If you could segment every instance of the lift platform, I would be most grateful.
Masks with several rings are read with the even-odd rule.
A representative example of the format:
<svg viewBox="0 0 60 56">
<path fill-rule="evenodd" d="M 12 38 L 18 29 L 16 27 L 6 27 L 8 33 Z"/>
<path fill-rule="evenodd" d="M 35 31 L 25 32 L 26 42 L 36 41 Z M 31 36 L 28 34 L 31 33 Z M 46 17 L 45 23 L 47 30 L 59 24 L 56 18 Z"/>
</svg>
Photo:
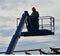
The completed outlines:
<svg viewBox="0 0 60 56">
<path fill-rule="evenodd" d="M 38 36 L 42 35 L 40 36 L 47 35 L 54 35 L 55 33 L 55 18 L 51 16 L 42 16 L 40 17 L 39 18 L 39 30 L 35 32 L 34 31 L 30 32 L 26 31 L 21 33 L 21 36 Z M 18 26 L 20 18 L 17 18 L 17 26 Z"/>
<path fill-rule="evenodd" d="M 18 41 L 21 36 L 25 36 L 29 35 L 27 36 L 38 35 L 45 35 L 54 34 L 55 29 L 54 18 L 55 17 L 49 16 L 42 17 L 40 27 L 41 29 L 36 32 L 22 32 L 23 27 L 25 23 L 28 18 L 28 16 L 26 12 L 24 12 L 18 26 L 17 27 L 16 31 L 13 36 L 9 45 L 7 49 L 6 54 L 12 54 Z M 45 29 L 44 28 L 45 24 L 44 26 L 43 21 L 44 18 L 49 19 L 50 20 L 50 24 L 49 24 L 51 28 L 49 29 L 51 30 Z M 48 18 L 46 18 L 46 17 L 47 17 Z M 48 24 L 48 21 L 47 22 Z M 17 21 L 17 23 L 18 23 L 18 22 Z M 44 21 L 44 23 L 45 23 L 45 22 Z"/>
</svg>

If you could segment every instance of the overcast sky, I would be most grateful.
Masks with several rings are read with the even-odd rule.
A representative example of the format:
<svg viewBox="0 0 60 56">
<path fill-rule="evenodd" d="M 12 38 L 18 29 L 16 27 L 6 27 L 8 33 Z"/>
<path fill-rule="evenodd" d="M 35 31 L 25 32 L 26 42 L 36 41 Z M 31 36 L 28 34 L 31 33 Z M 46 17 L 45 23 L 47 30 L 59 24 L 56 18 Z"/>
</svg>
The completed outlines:
<svg viewBox="0 0 60 56">
<path fill-rule="evenodd" d="M 0 0 L 0 16 L 7 17 L 17 17 L 21 15 L 24 10 L 28 10 L 29 13 L 31 13 L 31 9 L 34 5 L 38 11 L 39 11 L 41 15 L 55 15 L 55 14 L 60 12 L 60 6 L 59 8 L 60 2 L 60 0 Z"/>
<path fill-rule="evenodd" d="M 57 28 L 60 24 L 58 23 L 60 23 L 59 19 L 60 21 L 60 0 L 0 0 L 0 43 L 3 43 L 1 42 L 6 43 L 4 42 L 8 43 L 10 41 L 8 40 L 7 42 L 5 38 L 1 38 L 4 37 L 10 37 L 7 39 L 11 38 L 14 33 L 16 29 L 16 19 L 17 17 L 21 17 L 22 13 L 26 10 L 29 12 L 30 15 L 32 11 L 31 10 L 32 7 L 36 7 L 37 11 L 39 11 L 40 16 L 52 16 L 56 18 L 56 22 Z M 48 39 L 49 39 L 49 38 L 48 37 Z M 1 41 L 1 39 L 2 39 L 2 40 Z M 51 40 L 52 42 L 52 39 Z"/>
</svg>

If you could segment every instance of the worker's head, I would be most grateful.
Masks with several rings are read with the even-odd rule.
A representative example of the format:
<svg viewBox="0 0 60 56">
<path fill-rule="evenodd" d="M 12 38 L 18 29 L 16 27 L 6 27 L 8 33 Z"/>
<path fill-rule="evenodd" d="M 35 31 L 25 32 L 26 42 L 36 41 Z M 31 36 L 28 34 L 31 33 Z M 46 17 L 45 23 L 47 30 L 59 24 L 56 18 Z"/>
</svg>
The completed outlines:
<svg viewBox="0 0 60 56">
<path fill-rule="evenodd" d="M 35 12 L 36 10 L 36 8 L 34 7 L 32 7 L 32 11 Z"/>
</svg>

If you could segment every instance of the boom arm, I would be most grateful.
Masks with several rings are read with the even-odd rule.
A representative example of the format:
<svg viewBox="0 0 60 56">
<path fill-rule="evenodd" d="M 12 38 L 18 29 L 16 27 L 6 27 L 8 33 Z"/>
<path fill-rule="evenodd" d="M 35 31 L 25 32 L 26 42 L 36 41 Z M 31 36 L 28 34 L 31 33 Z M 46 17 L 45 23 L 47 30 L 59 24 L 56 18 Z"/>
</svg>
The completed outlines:
<svg viewBox="0 0 60 56">
<path fill-rule="evenodd" d="M 21 34 L 21 32 L 23 28 L 24 23 L 27 18 L 27 15 L 25 13 L 22 17 L 20 22 L 14 35 L 13 36 L 8 48 L 6 52 L 6 54 L 12 54 L 14 49 L 15 49 L 15 47 L 18 41 L 19 37 Z"/>
</svg>

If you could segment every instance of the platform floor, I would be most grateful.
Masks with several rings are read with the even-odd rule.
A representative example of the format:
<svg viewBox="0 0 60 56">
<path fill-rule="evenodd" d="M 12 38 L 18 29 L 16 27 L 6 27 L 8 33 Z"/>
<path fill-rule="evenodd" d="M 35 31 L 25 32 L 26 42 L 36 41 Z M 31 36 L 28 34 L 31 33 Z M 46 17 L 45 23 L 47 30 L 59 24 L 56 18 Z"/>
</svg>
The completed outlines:
<svg viewBox="0 0 60 56">
<path fill-rule="evenodd" d="M 54 31 L 53 33 L 51 30 L 43 29 L 45 30 L 41 30 L 34 32 L 23 32 L 22 31 L 21 36 L 38 36 L 43 35 L 41 36 L 46 35 L 54 35 Z"/>
</svg>

